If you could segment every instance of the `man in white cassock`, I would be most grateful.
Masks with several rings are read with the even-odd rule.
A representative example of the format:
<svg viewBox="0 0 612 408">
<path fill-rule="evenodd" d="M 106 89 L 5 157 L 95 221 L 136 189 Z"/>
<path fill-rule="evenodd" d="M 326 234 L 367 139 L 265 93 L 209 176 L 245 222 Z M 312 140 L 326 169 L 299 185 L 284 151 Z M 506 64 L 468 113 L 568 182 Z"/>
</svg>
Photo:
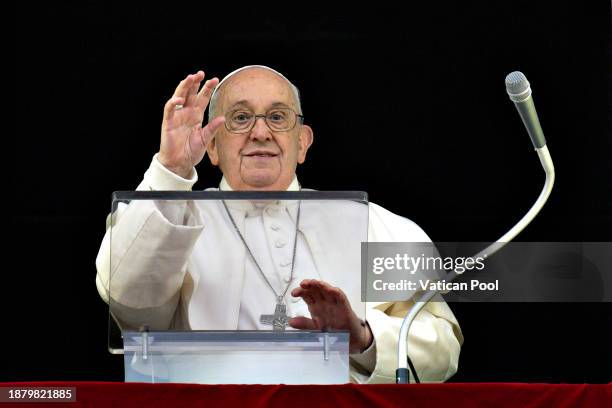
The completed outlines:
<svg viewBox="0 0 612 408">
<path fill-rule="evenodd" d="M 402 319 L 414 302 L 369 303 L 360 308 L 360 278 L 353 272 L 360 269 L 358 256 L 343 256 L 345 243 L 360 235 L 356 227 L 335 222 L 353 214 L 359 218 L 359 206 L 324 205 L 312 212 L 308 207 L 317 204 L 279 201 L 257 203 L 235 200 L 204 205 L 173 202 L 141 202 L 137 205 L 121 206 L 112 217 L 112 250 L 109 229 L 103 240 L 96 262 L 98 291 L 106 302 L 112 297 L 114 315 L 123 328 L 137 328 L 145 320 L 151 329 L 236 330 L 272 329 L 260 316 L 274 313 L 276 305 L 284 307 L 288 316 L 287 325 L 295 329 L 319 329 L 348 330 L 350 334 L 351 380 L 362 383 L 394 383 L 397 364 L 397 342 Z M 211 163 L 223 172 L 219 190 L 292 191 L 301 189 L 295 173 L 297 165 L 303 163 L 313 139 L 313 130 L 304 124 L 297 88 L 282 74 L 265 66 L 248 66 L 235 71 L 220 81 L 216 78 L 208 79 L 201 87 L 205 72 L 188 75 L 178 86 L 164 108 L 160 147 L 137 190 L 190 190 L 197 180 L 196 166 L 208 152 Z M 417 316 L 408 338 L 411 359 L 422 382 L 443 382 L 456 372 L 463 338 L 457 321 L 447 304 L 441 298 L 429 303 Z M 413 222 L 370 202 L 366 209 L 368 242 L 430 242 L 429 237 Z M 208 124 L 202 128 L 206 107 L 210 109 Z"/>
</svg>

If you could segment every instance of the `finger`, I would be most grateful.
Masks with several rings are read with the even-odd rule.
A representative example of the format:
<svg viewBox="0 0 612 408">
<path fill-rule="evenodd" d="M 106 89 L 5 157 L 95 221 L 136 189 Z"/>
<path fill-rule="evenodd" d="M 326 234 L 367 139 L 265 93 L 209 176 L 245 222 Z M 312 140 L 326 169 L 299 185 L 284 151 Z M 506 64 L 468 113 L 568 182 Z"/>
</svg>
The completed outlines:
<svg viewBox="0 0 612 408">
<path fill-rule="evenodd" d="M 314 304 L 318 301 L 322 300 L 319 289 L 308 287 L 305 289 L 301 287 L 297 288 L 292 291 L 292 296 L 295 292 L 295 297 L 300 297 L 305 300 L 307 304 Z"/>
<path fill-rule="evenodd" d="M 345 294 L 338 288 L 331 288 L 329 291 L 330 298 L 336 305 L 345 303 L 344 302 Z"/>
<path fill-rule="evenodd" d="M 224 116 L 220 116 L 215 118 L 210 122 L 202 129 L 203 141 L 204 146 L 207 146 L 210 141 L 214 137 L 217 130 L 224 124 L 225 120 Z"/>
<path fill-rule="evenodd" d="M 310 280 L 303 280 L 300 284 L 300 288 L 295 288 L 300 290 L 300 295 L 298 296 L 308 295 L 316 301 L 321 302 L 332 301 L 333 293 L 331 292 L 333 288 L 332 286 L 322 281 L 312 279 Z"/>
<path fill-rule="evenodd" d="M 318 283 L 326 300 L 334 302 L 336 304 L 348 304 L 348 299 L 345 294 L 340 288 L 333 286 L 326 282 L 322 281 L 318 281 Z"/>
<path fill-rule="evenodd" d="M 309 318 L 302 316 L 297 316 L 299 317 L 295 317 L 288 320 L 288 324 L 293 328 L 305 330 L 316 330 L 317 328 L 315 321 Z"/>
<path fill-rule="evenodd" d="M 199 92 L 197 97 L 196 104 L 200 108 L 205 109 L 208 105 L 213 92 L 219 83 L 219 78 L 212 78 L 204 83 L 203 87 Z"/>
<path fill-rule="evenodd" d="M 326 290 L 333 288 L 333 286 L 326 282 L 321 280 L 314 280 L 313 284 L 316 286 Z"/>
<path fill-rule="evenodd" d="M 295 288 L 291 293 L 293 297 L 299 297 L 303 299 L 307 304 L 316 304 L 315 300 L 309 291 L 301 288 Z"/>
<path fill-rule="evenodd" d="M 192 75 L 192 83 L 188 91 L 187 100 L 187 105 L 192 106 L 190 105 L 195 105 L 201 81 L 203 80 L 205 76 L 204 72 L 200 70 L 196 73 Z"/>
<path fill-rule="evenodd" d="M 171 120 L 176 110 L 176 106 L 178 105 L 182 105 L 184 102 L 184 98 L 180 97 L 173 97 L 168 100 L 164 106 L 164 120 Z"/>
<path fill-rule="evenodd" d="M 328 296 L 332 296 L 328 292 L 331 286 L 326 283 L 322 281 L 316 280 L 311 280 L 308 284 L 308 289 L 313 297 L 318 301 L 327 301 Z"/>
<path fill-rule="evenodd" d="M 193 83 L 193 75 L 188 75 L 186 78 L 181 81 L 175 90 L 173 97 L 181 97 L 186 99 L 188 94 L 189 90 Z"/>
<path fill-rule="evenodd" d="M 193 83 L 190 89 L 190 91 L 194 93 L 195 94 L 197 94 L 197 91 L 201 82 L 205 77 L 205 75 L 204 71 L 200 70 L 197 73 L 193 74 Z"/>
<path fill-rule="evenodd" d="M 315 299 L 309 291 L 304 290 L 300 288 L 297 288 L 292 291 L 292 296 L 302 298 L 308 305 L 312 305 L 316 304 L 316 300 Z"/>
<path fill-rule="evenodd" d="M 320 280 L 314 279 L 306 279 L 301 282 L 302 287 L 309 288 L 331 288 L 332 286 L 325 282 Z"/>
<path fill-rule="evenodd" d="M 304 301 L 307 305 L 314 305 L 316 304 L 316 300 L 312 295 L 308 293 L 305 293 L 300 296 Z"/>
<path fill-rule="evenodd" d="M 300 287 L 306 289 L 310 288 L 312 285 L 312 279 L 305 279 L 300 282 Z"/>
<path fill-rule="evenodd" d="M 310 291 L 311 295 L 319 302 L 323 302 L 327 301 L 327 298 L 325 288 L 317 284 L 315 284 Z"/>
</svg>

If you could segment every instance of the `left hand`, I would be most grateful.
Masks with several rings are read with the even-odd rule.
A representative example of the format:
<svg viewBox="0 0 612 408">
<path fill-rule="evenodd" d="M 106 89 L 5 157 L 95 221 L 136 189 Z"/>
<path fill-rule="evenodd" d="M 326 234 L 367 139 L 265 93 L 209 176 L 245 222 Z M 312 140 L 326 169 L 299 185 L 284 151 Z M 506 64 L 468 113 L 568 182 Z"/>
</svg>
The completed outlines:
<svg viewBox="0 0 612 408">
<path fill-rule="evenodd" d="M 354 313 L 344 292 L 340 289 L 320 280 L 308 279 L 302 281 L 299 287 L 292 290 L 291 295 L 295 297 L 301 297 L 308 306 L 311 318 L 300 316 L 292 318 L 287 322 L 292 328 L 311 330 L 350 330 L 350 337 L 349 352 L 353 354 L 362 352 L 370 346 L 373 340 L 373 336 L 369 325 L 363 321 Z"/>
</svg>

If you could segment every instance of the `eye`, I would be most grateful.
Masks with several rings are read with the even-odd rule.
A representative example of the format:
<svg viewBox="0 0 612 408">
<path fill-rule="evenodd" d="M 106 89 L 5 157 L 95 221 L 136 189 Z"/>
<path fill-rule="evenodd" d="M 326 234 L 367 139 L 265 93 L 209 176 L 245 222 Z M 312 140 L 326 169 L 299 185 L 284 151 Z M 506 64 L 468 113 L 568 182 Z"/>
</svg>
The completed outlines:
<svg viewBox="0 0 612 408">
<path fill-rule="evenodd" d="M 252 117 L 252 113 L 251 113 L 247 111 L 237 111 L 233 113 L 231 117 L 233 122 L 240 123 L 244 123 L 249 121 Z"/>
<path fill-rule="evenodd" d="M 280 111 L 273 111 L 268 114 L 269 121 L 270 120 L 274 122 L 280 122 L 285 121 L 287 117 L 287 113 L 279 110 Z"/>
</svg>

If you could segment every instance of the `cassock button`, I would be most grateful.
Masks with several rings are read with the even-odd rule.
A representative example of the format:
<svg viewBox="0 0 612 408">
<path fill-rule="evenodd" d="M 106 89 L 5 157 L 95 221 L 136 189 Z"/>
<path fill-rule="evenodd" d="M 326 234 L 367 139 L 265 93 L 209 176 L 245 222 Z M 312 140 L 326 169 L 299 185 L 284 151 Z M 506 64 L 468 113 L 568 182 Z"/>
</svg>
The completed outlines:
<svg viewBox="0 0 612 408">
<path fill-rule="evenodd" d="M 280 264 L 281 267 L 285 267 L 290 266 L 292 262 L 289 260 L 284 260 L 286 261 L 282 261 Z"/>
<path fill-rule="evenodd" d="M 272 226 L 271 224 L 271 228 L 273 231 L 277 231 L 280 230 L 280 227 L 277 225 L 273 224 Z"/>
<path fill-rule="evenodd" d="M 281 240 L 277 240 L 275 243 L 275 247 L 277 248 L 281 248 L 285 246 L 286 243 L 285 242 Z"/>
</svg>

